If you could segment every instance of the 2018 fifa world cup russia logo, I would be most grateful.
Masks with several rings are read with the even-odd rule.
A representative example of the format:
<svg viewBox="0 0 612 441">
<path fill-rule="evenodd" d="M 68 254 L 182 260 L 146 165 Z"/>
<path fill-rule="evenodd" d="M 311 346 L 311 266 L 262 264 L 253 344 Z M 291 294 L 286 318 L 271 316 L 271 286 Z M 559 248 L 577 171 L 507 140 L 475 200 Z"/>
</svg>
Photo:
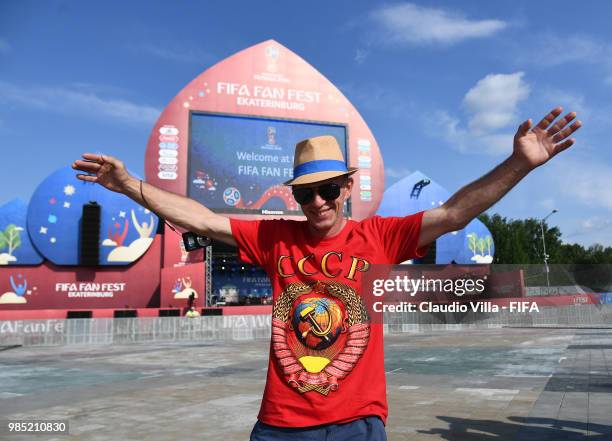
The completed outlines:
<svg viewBox="0 0 612 441">
<path fill-rule="evenodd" d="M 352 288 L 339 282 L 318 282 L 310 285 L 300 282 L 289 285 L 278 298 L 274 306 L 272 324 L 272 339 L 273 351 L 284 373 L 289 384 L 301 393 L 315 391 L 325 395 L 339 388 L 338 381 L 343 379 L 351 372 L 366 349 L 368 344 L 370 328 L 368 315 L 362 300 Z"/>
<path fill-rule="evenodd" d="M 278 61 L 280 54 L 279 48 L 274 45 L 270 45 L 265 48 L 265 55 L 267 63 L 267 67 L 266 69 L 268 72 L 275 73 L 278 71 Z"/>
</svg>

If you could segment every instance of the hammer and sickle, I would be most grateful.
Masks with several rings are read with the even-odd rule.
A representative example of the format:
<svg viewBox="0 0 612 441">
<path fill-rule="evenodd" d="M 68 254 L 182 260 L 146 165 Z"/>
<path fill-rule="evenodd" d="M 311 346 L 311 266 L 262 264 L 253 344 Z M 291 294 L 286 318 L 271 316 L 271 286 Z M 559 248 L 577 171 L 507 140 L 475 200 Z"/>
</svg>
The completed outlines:
<svg viewBox="0 0 612 441">
<path fill-rule="evenodd" d="M 302 333 L 302 337 L 305 338 L 310 331 L 316 336 L 324 339 L 329 342 L 330 340 L 328 335 L 331 329 L 332 325 L 331 315 L 327 305 L 323 302 L 319 303 L 324 309 L 328 317 L 328 321 L 327 325 L 324 330 L 316 320 L 315 315 L 315 306 L 310 306 L 306 307 L 300 314 L 301 321 L 306 321 L 310 323 L 311 327 Z"/>
</svg>

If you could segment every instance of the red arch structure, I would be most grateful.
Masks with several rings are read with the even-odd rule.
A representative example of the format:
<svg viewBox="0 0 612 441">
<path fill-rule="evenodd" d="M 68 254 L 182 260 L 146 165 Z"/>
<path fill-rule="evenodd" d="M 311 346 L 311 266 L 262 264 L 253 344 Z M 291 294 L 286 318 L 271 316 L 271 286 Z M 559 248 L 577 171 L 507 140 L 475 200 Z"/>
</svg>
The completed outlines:
<svg viewBox="0 0 612 441">
<path fill-rule="evenodd" d="M 187 195 L 189 134 L 190 112 L 208 112 L 232 115 L 340 124 L 347 127 L 347 147 L 350 166 L 359 167 L 351 200 L 351 217 L 358 220 L 371 216 L 376 212 L 384 190 L 384 166 L 376 140 L 363 119 L 345 96 L 329 80 L 303 59 L 274 40 L 268 40 L 241 51 L 219 62 L 196 77 L 177 94 L 164 110 L 152 130 L 146 150 L 145 167 L 147 181 L 157 186 L 183 195 Z M 262 218 L 261 214 L 236 214 L 231 216 L 246 218 Z M 271 188 L 262 198 L 271 197 L 276 189 Z M 280 192 L 283 199 L 286 192 Z"/>
</svg>

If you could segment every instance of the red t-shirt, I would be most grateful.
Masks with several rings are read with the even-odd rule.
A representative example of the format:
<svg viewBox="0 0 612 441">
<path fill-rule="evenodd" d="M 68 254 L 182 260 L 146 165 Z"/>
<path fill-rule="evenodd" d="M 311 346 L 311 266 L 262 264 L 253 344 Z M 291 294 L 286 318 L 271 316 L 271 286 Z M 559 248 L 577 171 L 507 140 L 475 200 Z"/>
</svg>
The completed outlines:
<svg viewBox="0 0 612 441">
<path fill-rule="evenodd" d="M 264 267 L 273 285 L 273 302 L 272 332 L 267 380 L 258 419 L 267 424 L 282 427 L 304 427 L 347 422 L 366 416 L 377 415 L 386 423 L 387 408 L 382 325 L 372 323 L 359 293 L 361 276 L 373 264 L 395 264 L 421 255 L 417 246 L 423 212 L 411 216 L 384 218 L 377 216 L 358 222 L 349 220 L 341 232 L 333 237 L 318 239 L 309 234 L 305 221 L 278 220 L 248 221 L 231 219 L 232 233 L 238 245 L 240 260 Z"/>
</svg>

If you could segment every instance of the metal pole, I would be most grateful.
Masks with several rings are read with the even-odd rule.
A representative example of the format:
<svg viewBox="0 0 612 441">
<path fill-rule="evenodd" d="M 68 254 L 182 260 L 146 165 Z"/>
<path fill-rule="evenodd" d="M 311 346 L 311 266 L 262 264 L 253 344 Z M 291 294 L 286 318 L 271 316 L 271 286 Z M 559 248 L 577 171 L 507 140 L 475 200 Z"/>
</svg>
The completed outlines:
<svg viewBox="0 0 612 441">
<path fill-rule="evenodd" d="M 544 223 L 551 215 L 557 212 L 557 210 L 553 209 L 547 216 L 540 220 L 541 232 L 542 236 L 543 250 L 544 255 L 543 256 L 547 283 L 547 287 L 550 287 L 549 273 L 548 260 L 548 256 L 546 250 L 545 240 Z"/>
<path fill-rule="evenodd" d="M 205 291 L 205 306 L 208 307 L 212 306 L 212 245 L 210 245 L 205 248 L 205 284 L 206 282 Z"/>
<path fill-rule="evenodd" d="M 550 287 L 549 272 L 547 256 L 545 243 L 544 228 L 544 222 L 542 219 L 540 222 L 542 238 L 543 246 L 543 250 L 544 256 L 543 254 L 546 275 L 547 287 Z"/>
</svg>

